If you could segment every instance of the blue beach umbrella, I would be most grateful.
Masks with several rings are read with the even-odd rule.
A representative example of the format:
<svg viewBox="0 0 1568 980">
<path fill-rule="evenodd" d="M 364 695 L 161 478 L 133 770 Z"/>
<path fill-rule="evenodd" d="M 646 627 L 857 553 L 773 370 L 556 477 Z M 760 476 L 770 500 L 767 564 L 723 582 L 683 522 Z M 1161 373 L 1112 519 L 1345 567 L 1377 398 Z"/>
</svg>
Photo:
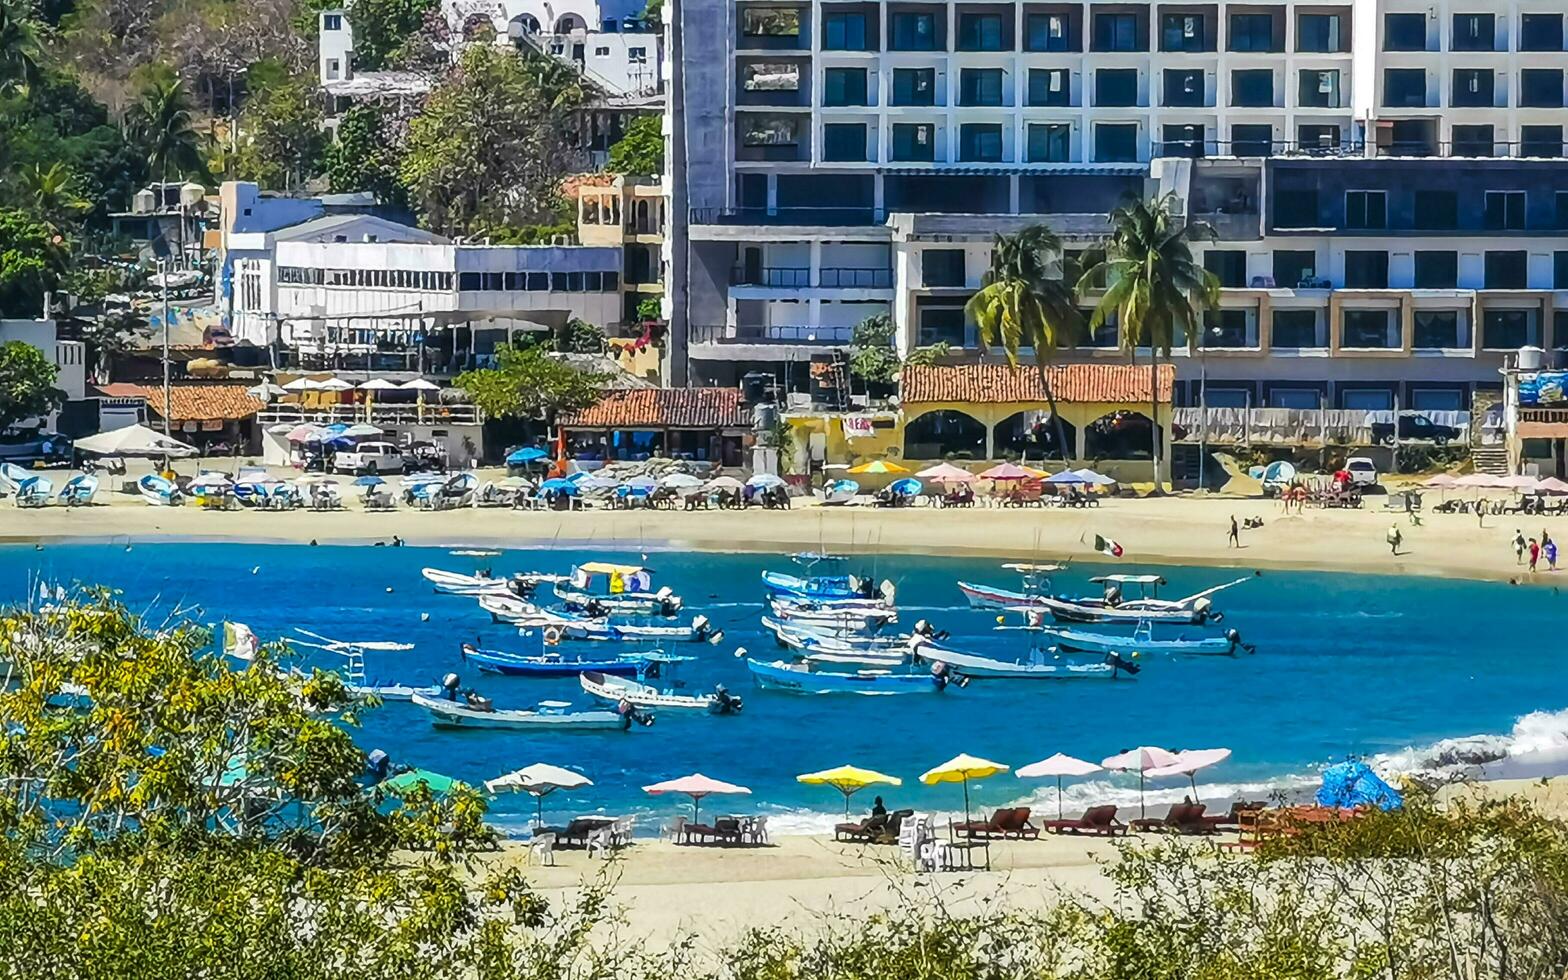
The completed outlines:
<svg viewBox="0 0 1568 980">
<path fill-rule="evenodd" d="M 542 491 L 551 491 L 562 492 L 575 495 L 578 491 L 577 485 L 572 481 L 565 479 L 558 478 L 544 481 L 539 488 Z"/>
<path fill-rule="evenodd" d="M 519 465 L 547 458 L 549 454 L 543 450 L 535 447 L 522 447 L 508 455 L 505 460 L 508 465 Z"/>
<path fill-rule="evenodd" d="M 353 482 L 353 485 L 363 487 L 371 487 L 383 485 L 386 481 L 382 478 L 374 475 L 367 475 L 356 478 Z"/>
<path fill-rule="evenodd" d="M 896 494 L 906 496 L 916 496 L 922 491 L 922 485 L 919 480 L 911 478 L 903 478 L 891 484 L 889 489 Z"/>
</svg>

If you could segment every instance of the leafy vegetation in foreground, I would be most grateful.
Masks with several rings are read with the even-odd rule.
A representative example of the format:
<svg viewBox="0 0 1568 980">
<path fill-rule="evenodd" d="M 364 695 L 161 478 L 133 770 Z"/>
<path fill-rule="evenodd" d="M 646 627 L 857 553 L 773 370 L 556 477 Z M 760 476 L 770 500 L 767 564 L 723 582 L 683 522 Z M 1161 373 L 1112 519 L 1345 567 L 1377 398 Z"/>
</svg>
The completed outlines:
<svg viewBox="0 0 1568 980">
<path fill-rule="evenodd" d="M 1515 801 L 1441 809 L 1419 796 L 1402 813 L 1376 814 L 1234 856 L 1193 840 L 1129 846 L 1105 868 L 1115 895 L 1106 904 L 1068 897 L 1039 912 L 1005 904 L 1020 888 L 1000 877 L 995 897 L 962 914 L 943 908 L 931 889 L 909 887 L 893 912 L 866 917 L 834 916 L 803 929 L 763 926 L 724 946 L 696 937 L 650 949 L 620 934 L 609 888 L 593 883 L 566 902 L 545 900 L 517 869 L 487 870 L 481 854 L 493 844 L 479 795 L 384 799 L 360 786 L 365 758 L 350 734 L 360 711 L 335 675 L 289 673 L 287 650 L 269 649 L 243 672 L 212 651 L 208 632 L 179 618 L 143 623 L 105 593 L 47 611 L 0 614 L 0 651 L 10 677 L 0 708 L 0 977 L 57 980 L 193 977 L 373 980 L 448 978 L 653 980 L 672 976 L 740 980 L 1560 980 L 1568 968 L 1568 828 Z"/>
</svg>

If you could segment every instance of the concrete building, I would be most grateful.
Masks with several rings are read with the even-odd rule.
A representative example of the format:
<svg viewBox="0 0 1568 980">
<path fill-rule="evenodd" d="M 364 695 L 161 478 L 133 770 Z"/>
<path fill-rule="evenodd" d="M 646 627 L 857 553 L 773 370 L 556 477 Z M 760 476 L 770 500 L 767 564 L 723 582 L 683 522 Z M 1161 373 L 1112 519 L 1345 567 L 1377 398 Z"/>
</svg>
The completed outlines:
<svg viewBox="0 0 1568 980">
<path fill-rule="evenodd" d="M 621 285 L 623 299 L 622 320 L 630 325 L 638 321 L 637 306 L 645 300 L 659 300 L 663 294 L 663 250 L 668 204 L 659 178 L 605 174 L 588 176 L 569 182 L 569 195 L 576 199 L 578 241 L 585 246 L 620 247 L 623 257 Z"/>
<path fill-rule="evenodd" d="M 95 432 L 96 407 L 89 402 L 86 380 L 86 348 L 81 341 L 64 339 L 59 336 L 58 323 L 53 319 L 12 319 L 0 319 L 0 345 L 13 342 L 26 343 L 40 350 L 57 368 L 55 385 L 65 396 L 65 404 L 46 418 L 24 420 L 16 426 L 13 435 L 23 443 L 31 443 L 34 436 L 41 433 L 60 432 L 73 436 Z M 0 445 L 0 459 L 14 455 Z M 0 443 L 14 442 L 0 433 Z"/>
</svg>

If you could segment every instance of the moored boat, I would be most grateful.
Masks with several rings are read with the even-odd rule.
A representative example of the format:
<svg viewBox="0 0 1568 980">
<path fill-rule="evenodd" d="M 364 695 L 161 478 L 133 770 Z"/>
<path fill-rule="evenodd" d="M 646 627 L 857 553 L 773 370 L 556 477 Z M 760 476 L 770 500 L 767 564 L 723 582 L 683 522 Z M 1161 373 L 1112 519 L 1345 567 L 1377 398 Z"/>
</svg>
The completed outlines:
<svg viewBox="0 0 1568 980">
<path fill-rule="evenodd" d="M 689 626 L 668 626 L 613 624 L 598 620 L 580 620 L 569 622 L 561 627 L 563 637 L 570 639 L 620 642 L 633 641 L 657 641 L 694 642 L 716 644 L 722 641 L 725 631 L 714 627 L 707 616 L 698 615 Z"/>
<path fill-rule="evenodd" d="M 495 577 L 484 573 L 466 574 L 432 568 L 422 568 L 421 574 L 437 593 L 468 596 L 497 595 L 525 598 L 533 594 L 539 584 L 562 581 L 565 577 L 546 573 L 517 573 L 508 577 Z"/>
<path fill-rule="evenodd" d="M 847 693 L 867 695 L 935 694 L 944 691 L 951 680 L 945 668 L 934 667 L 928 672 L 893 671 L 879 668 L 867 668 L 853 672 L 822 670 L 811 664 L 780 661 L 766 663 L 748 658 L 746 662 L 755 683 L 762 689 L 814 694 Z"/>
<path fill-rule="evenodd" d="M 630 655 L 607 658 L 602 657 L 570 658 L 554 653 L 529 654 L 483 649 L 464 643 L 461 648 L 464 659 L 472 663 L 481 671 L 511 676 L 540 677 L 573 677 L 587 670 L 612 675 L 633 676 L 647 659 L 645 655 Z"/>
<path fill-rule="evenodd" d="M 1132 676 L 1138 674 L 1140 667 L 1112 655 L 1101 660 L 1089 661 L 1066 659 L 1048 655 L 1046 651 L 1033 651 L 1029 662 L 1008 661 L 958 650 L 931 639 L 916 637 L 910 645 L 914 656 L 935 666 L 944 664 L 955 677 L 1031 680 L 1114 679 L 1122 675 Z"/>
<path fill-rule="evenodd" d="M 666 586 L 651 592 L 651 570 L 644 567 L 603 562 L 588 562 L 575 566 L 567 581 L 555 583 L 555 594 L 569 609 L 586 612 L 591 615 L 618 614 L 674 616 L 682 609 L 683 600 Z"/>
<path fill-rule="evenodd" d="M 635 719 L 631 713 L 608 710 L 568 711 L 569 702 L 543 701 L 534 709 L 496 709 L 486 700 L 471 695 L 464 699 L 451 699 L 415 694 L 411 698 L 412 703 L 428 712 L 435 727 L 553 731 L 599 731 L 630 730 Z"/>
<path fill-rule="evenodd" d="M 610 704 L 629 703 L 639 708 L 651 709 L 699 710 L 714 714 L 734 714 L 742 711 L 742 699 L 729 693 L 721 683 L 711 693 L 696 695 L 682 693 L 674 676 L 676 664 L 692 658 L 660 657 L 650 659 L 649 666 L 660 669 L 642 671 L 634 678 L 618 677 L 597 672 L 585 672 L 579 675 L 579 683 L 584 691 L 599 701 Z M 661 681 L 660 686 L 648 682 L 653 678 Z"/>
<path fill-rule="evenodd" d="M 1104 633 L 1087 630 L 1056 627 L 1040 627 L 1042 633 L 1061 649 L 1106 654 L 1123 654 L 1134 652 L 1144 655 L 1152 654 L 1234 656 L 1239 652 L 1256 653 L 1256 647 L 1242 641 L 1239 631 L 1231 629 L 1219 634 L 1183 635 L 1156 638 L 1153 634 L 1152 625 L 1145 619 L 1132 632 Z"/>
</svg>

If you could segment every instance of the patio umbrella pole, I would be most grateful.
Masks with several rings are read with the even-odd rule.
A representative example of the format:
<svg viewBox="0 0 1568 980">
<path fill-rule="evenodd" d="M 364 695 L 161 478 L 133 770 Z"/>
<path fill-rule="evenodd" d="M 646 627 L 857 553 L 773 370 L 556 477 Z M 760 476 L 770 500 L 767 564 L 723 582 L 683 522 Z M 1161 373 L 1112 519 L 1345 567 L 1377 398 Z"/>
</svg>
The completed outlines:
<svg viewBox="0 0 1568 980">
<path fill-rule="evenodd" d="M 1063 819 L 1063 789 L 1062 776 L 1058 775 L 1058 820 Z"/>
<path fill-rule="evenodd" d="M 1145 778 L 1143 770 L 1140 767 L 1140 818 L 1146 818 L 1146 812 L 1144 795 L 1145 787 Z"/>
</svg>

